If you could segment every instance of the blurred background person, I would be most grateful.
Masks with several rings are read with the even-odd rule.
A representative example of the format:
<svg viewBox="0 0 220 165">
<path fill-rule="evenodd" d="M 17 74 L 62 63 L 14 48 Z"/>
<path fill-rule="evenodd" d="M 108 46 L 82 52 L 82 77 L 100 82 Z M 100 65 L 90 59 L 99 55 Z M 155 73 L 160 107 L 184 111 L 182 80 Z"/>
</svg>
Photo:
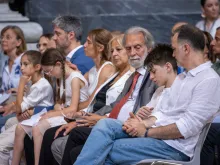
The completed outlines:
<svg viewBox="0 0 220 165">
<path fill-rule="evenodd" d="M 56 44 L 54 40 L 53 39 L 53 34 L 49 33 L 45 34 L 43 34 L 40 38 L 38 44 L 36 46 L 38 50 L 42 53 L 46 52 L 44 51 L 47 50 L 49 48 L 56 48 Z"/>
<path fill-rule="evenodd" d="M 216 29 L 220 26 L 219 11 L 219 1 L 217 0 L 202 0 L 200 1 L 202 9 L 202 14 L 203 20 L 199 21 L 196 25 L 196 27 L 197 27 L 201 30 L 209 32 L 212 36 L 213 38 L 215 37 Z"/>
<path fill-rule="evenodd" d="M 16 89 L 12 89 L 18 87 L 19 80 L 21 75 L 20 66 L 20 60 L 22 55 L 25 50 L 26 52 L 26 44 L 23 32 L 18 26 L 7 26 L 1 30 L 1 46 L 4 53 L 4 54 L 8 56 L 8 58 L 5 62 L 3 69 L 2 76 L 2 85 L 1 89 L 6 92 L 7 91 L 11 90 L 12 91 L 16 91 Z"/>
<path fill-rule="evenodd" d="M 19 82 L 21 74 L 20 66 L 20 62 L 22 54 L 26 51 L 26 44 L 23 32 L 18 26 L 7 26 L 2 29 L 1 34 L 1 44 L 2 50 L 7 57 L 8 57 L 5 62 L 3 68 L 1 75 L 2 73 L 2 83 L 1 90 L 4 92 L 16 92 Z M 13 102 L 1 107 L 0 108 L 0 130 L 4 125 L 7 120 L 16 115 L 12 112 L 15 112 L 15 103 Z"/>
<path fill-rule="evenodd" d="M 205 53 L 204 55 L 205 61 L 210 61 L 212 64 L 216 62 L 216 57 L 217 56 L 213 55 L 211 47 L 211 43 L 213 40 L 213 38 L 209 32 L 203 31 L 205 38 L 205 44 L 204 53 Z"/>
</svg>

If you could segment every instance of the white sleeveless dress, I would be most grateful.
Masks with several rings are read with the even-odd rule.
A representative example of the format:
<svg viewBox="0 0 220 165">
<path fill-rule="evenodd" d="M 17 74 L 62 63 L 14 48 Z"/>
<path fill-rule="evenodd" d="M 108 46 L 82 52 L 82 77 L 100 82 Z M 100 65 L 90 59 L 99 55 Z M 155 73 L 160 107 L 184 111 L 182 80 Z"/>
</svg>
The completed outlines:
<svg viewBox="0 0 220 165">
<path fill-rule="evenodd" d="M 70 106 L 71 102 L 72 95 L 71 84 L 71 83 L 74 78 L 78 78 L 82 81 L 83 81 L 85 85 L 84 87 L 80 89 L 80 100 L 78 101 L 82 102 L 87 100 L 89 96 L 88 93 L 88 83 L 82 74 L 78 72 L 75 71 L 70 74 L 70 75 L 66 80 L 65 82 L 66 86 L 66 98 L 65 107 L 66 107 Z M 47 119 L 46 119 L 52 128 L 53 127 L 58 126 L 64 124 L 66 124 L 66 121 L 65 121 L 63 116 L 58 116 L 54 117 L 51 118 Z M 61 93 L 60 91 L 62 97 L 63 91 L 63 83 L 61 80 L 61 87 L 60 85 Z"/>
<path fill-rule="evenodd" d="M 89 85 L 88 92 L 89 96 L 91 95 L 97 86 L 99 78 L 99 76 L 101 72 L 104 67 L 104 66 L 109 65 L 107 64 L 113 65 L 110 61 L 106 61 L 100 68 L 97 72 L 97 68 L 95 66 L 90 69 L 89 72 L 88 76 L 89 78 Z"/>
</svg>

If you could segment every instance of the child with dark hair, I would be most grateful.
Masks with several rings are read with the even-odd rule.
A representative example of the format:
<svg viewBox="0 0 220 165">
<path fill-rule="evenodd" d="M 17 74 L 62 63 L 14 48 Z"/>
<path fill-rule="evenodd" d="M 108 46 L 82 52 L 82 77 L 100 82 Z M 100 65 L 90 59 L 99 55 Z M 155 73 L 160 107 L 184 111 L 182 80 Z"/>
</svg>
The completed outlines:
<svg viewBox="0 0 220 165">
<path fill-rule="evenodd" d="M 25 136 L 21 134 L 23 133 L 16 130 L 16 126 L 22 128 L 21 127 L 19 123 L 18 126 L 17 126 L 17 122 L 25 120 L 30 118 L 30 117 L 33 113 L 33 108 L 37 106 L 48 107 L 53 105 L 54 104 L 53 97 L 53 91 L 51 86 L 47 80 L 42 76 L 41 61 L 41 53 L 37 51 L 28 51 L 24 53 L 24 54 L 21 58 L 21 69 L 22 75 L 20 79 L 19 84 L 16 103 L 16 107 L 17 119 L 15 124 L 2 133 L 0 135 L 0 140 L 1 138 L 0 145 L 1 146 L 0 153 L 0 162 L 3 164 L 8 164 L 9 158 L 9 154 L 10 150 L 12 150 L 14 146 L 14 141 L 15 137 L 21 137 L 17 135 Z M 25 86 L 31 84 L 29 88 L 29 90 L 25 90 Z M 23 143 L 18 144 L 16 143 L 15 148 L 16 146 L 17 145 L 22 145 Z"/>
<path fill-rule="evenodd" d="M 41 147 L 42 139 L 45 131 L 49 128 L 64 124 L 67 122 L 64 120 L 64 116 L 68 116 L 71 119 L 78 110 L 79 103 L 88 99 L 88 84 L 86 80 L 82 74 L 78 71 L 73 70 L 65 63 L 66 59 L 57 49 L 49 49 L 44 52 L 41 61 L 41 63 L 44 74 L 50 77 L 54 77 L 57 79 L 57 83 L 56 104 L 53 111 L 50 111 L 42 115 L 40 121 L 34 126 L 29 129 L 25 129 L 25 130 L 18 126 L 16 132 L 20 132 L 17 136 L 16 134 L 14 153 L 12 164 L 18 164 L 21 158 L 21 154 L 24 147 L 23 142 L 26 133 L 31 137 L 33 134 L 35 157 L 35 164 L 37 165 L 39 160 L 39 156 Z"/>
<path fill-rule="evenodd" d="M 157 106 L 160 106 L 160 102 L 162 99 L 162 97 L 166 96 L 169 91 L 171 86 L 175 79 L 177 75 L 177 64 L 176 60 L 173 56 L 173 51 L 171 47 L 171 46 L 164 44 L 159 44 L 150 52 L 145 60 L 144 65 L 146 66 L 150 73 L 150 79 L 158 85 L 159 87 L 155 92 L 151 99 L 151 101 L 145 106 L 140 108 L 138 112 L 137 111 L 137 116 L 141 117 L 142 119 L 146 119 L 152 112 L 152 111 L 156 112 Z"/>
</svg>

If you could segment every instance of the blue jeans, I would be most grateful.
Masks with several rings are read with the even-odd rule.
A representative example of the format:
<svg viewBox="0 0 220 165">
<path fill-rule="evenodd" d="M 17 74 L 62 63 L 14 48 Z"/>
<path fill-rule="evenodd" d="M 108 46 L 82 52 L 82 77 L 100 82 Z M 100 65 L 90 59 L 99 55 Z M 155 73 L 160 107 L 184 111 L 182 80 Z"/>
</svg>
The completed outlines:
<svg viewBox="0 0 220 165">
<path fill-rule="evenodd" d="M 174 160 L 185 161 L 189 160 L 188 156 L 173 148 L 165 143 L 164 141 L 156 139 L 150 138 L 132 138 L 122 130 L 122 125 L 123 123 L 117 120 L 113 119 L 101 119 L 96 125 L 93 129 L 83 148 L 74 165 L 90 164 L 95 165 L 109 164 L 114 164 L 127 165 L 134 164 L 144 159 L 165 159 Z"/>
<path fill-rule="evenodd" d="M 10 118 L 16 116 L 16 115 L 17 114 L 13 113 L 12 114 L 5 116 L 0 115 L 0 131 L 1 133 L 1 128 L 5 125 L 6 121 Z"/>
</svg>

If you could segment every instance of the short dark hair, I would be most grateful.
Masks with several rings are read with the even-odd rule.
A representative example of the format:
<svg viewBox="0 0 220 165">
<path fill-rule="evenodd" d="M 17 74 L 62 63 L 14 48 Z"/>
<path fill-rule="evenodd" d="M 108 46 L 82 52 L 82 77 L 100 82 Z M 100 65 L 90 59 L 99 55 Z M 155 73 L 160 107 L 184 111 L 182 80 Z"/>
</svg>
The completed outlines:
<svg viewBox="0 0 220 165">
<path fill-rule="evenodd" d="M 176 60 L 173 56 L 173 50 L 171 46 L 167 44 L 157 44 L 149 53 L 144 62 L 144 65 L 147 66 L 147 67 L 149 71 L 153 69 L 153 65 L 158 65 L 162 66 L 166 64 L 168 61 L 172 66 L 174 71 L 177 72 L 177 64 Z"/>
<path fill-rule="evenodd" d="M 23 55 L 24 57 L 26 55 L 28 59 L 34 66 L 38 64 L 41 64 L 41 58 L 42 56 L 40 52 L 35 50 L 30 50 L 26 51 Z"/>
<path fill-rule="evenodd" d="M 174 31 L 174 36 L 177 32 L 178 33 L 178 37 L 177 38 L 178 42 L 180 42 L 184 41 L 191 45 L 194 49 L 200 51 L 204 51 L 205 45 L 205 38 L 203 32 L 201 30 L 194 26 L 189 24 L 185 24 L 187 25 L 184 25 L 178 28 Z"/>
<path fill-rule="evenodd" d="M 204 7 L 207 0 L 200 0 L 200 3 L 202 7 Z"/>
<path fill-rule="evenodd" d="M 51 33 L 44 33 L 46 34 L 42 34 L 40 37 L 40 38 L 44 37 L 50 40 L 53 38 L 53 34 Z"/>
</svg>

